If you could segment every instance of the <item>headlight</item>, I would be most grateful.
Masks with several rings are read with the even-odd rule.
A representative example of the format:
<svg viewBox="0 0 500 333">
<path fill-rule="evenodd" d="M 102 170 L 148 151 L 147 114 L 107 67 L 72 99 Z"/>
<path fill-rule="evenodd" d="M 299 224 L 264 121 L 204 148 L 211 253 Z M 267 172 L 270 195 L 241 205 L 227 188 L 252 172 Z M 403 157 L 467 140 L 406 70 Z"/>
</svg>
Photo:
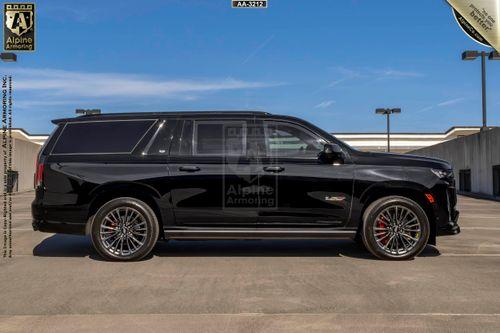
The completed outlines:
<svg viewBox="0 0 500 333">
<path fill-rule="evenodd" d="M 453 171 L 451 170 L 433 169 L 430 170 L 438 177 L 438 178 L 443 179 L 452 177 L 453 173 Z"/>
</svg>

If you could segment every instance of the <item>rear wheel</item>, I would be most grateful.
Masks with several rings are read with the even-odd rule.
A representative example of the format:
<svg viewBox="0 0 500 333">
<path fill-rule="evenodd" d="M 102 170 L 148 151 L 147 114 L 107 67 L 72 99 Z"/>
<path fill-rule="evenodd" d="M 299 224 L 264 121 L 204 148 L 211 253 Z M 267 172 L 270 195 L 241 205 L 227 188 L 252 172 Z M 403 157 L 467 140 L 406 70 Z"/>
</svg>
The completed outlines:
<svg viewBox="0 0 500 333">
<path fill-rule="evenodd" d="M 370 252 L 379 258 L 383 259 L 400 260 L 411 259 L 420 253 L 425 247 L 429 238 L 430 228 L 428 219 L 425 212 L 420 205 L 411 199 L 399 196 L 389 196 L 374 201 L 366 210 L 363 216 L 363 220 L 362 239 L 365 246 Z"/>
<path fill-rule="evenodd" d="M 154 246 L 158 238 L 159 230 L 158 222 L 154 211 L 145 203 L 138 199 L 127 197 L 122 197 L 111 200 L 102 206 L 95 215 L 92 221 L 91 234 L 92 243 L 97 252 L 103 257 L 110 260 L 127 261 L 140 260 L 150 253 Z"/>
</svg>

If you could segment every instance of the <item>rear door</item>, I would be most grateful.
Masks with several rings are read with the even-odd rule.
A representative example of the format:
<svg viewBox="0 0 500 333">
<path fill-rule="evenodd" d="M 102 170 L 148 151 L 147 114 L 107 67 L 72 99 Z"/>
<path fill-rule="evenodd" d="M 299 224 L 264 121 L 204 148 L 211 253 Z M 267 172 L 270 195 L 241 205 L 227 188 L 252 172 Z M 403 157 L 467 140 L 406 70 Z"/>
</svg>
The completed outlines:
<svg viewBox="0 0 500 333">
<path fill-rule="evenodd" d="M 258 170 L 251 162 L 249 156 L 250 148 L 247 141 L 247 132 L 253 123 L 253 119 L 238 118 L 204 119 L 184 119 L 178 128 L 171 146 L 169 160 L 170 180 L 169 184 L 171 188 L 172 202 L 177 224 L 182 226 L 203 227 L 213 226 L 226 227 L 254 227 L 257 219 L 258 193 L 257 189 L 252 186 L 252 182 L 258 179 Z"/>
</svg>

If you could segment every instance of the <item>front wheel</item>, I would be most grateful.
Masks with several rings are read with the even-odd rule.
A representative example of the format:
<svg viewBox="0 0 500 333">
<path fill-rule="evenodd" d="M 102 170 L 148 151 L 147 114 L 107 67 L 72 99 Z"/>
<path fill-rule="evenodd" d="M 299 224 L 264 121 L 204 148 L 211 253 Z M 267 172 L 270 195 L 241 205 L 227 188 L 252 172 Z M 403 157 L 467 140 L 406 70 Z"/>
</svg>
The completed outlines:
<svg viewBox="0 0 500 333">
<path fill-rule="evenodd" d="M 91 233 L 92 242 L 97 252 L 103 257 L 110 260 L 127 261 L 140 260 L 150 253 L 158 239 L 159 229 L 158 221 L 154 212 L 147 204 L 140 200 L 128 197 L 120 197 L 112 200 L 103 205 L 97 212 L 92 220 Z"/>
<path fill-rule="evenodd" d="M 429 222 L 426 214 L 419 204 L 410 199 L 399 196 L 389 196 L 374 201 L 366 210 L 363 216 L 362 240 L 367 249 L 375 256 L 382 259 L 400 260 L 411 259 L 420 253 L 425 247 L 429 238 L 430 230 Z"/>
</svg>

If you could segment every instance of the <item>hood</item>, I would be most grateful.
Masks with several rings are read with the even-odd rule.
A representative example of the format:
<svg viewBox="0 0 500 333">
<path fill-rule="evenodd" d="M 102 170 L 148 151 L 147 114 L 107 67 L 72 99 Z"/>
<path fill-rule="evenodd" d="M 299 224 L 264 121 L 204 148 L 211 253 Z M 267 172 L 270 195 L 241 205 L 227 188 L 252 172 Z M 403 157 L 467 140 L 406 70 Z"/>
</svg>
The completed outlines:
<svg viewBox="0 0 500 333">
<path fill-rule="evenodd" d="M 408 154 L 385 153 L 365 152 L 361 152 L 357 151 L 352 157 L 355 164 L 361 164 L 388 165 L 417 167 L 425 167 L 438 169 L 451 170 L 452 168 L 451 164 L 444 160 L 436 158 L 426 157 Z"/>
</svg>

